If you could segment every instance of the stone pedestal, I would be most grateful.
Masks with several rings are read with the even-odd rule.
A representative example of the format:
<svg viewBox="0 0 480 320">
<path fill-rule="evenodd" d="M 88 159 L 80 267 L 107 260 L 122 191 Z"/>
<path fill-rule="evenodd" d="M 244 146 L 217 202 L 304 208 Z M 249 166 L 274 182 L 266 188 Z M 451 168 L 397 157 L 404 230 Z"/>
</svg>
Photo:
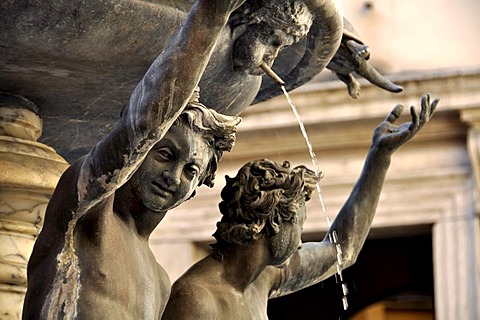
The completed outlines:
<svg viewBox="0 0 480 320">
<path fill-rule="evenodd" d="M 43 224 L 43 220 L 47 204 L 59 178 L 68 165 L 53 149 L 35 141 L 40 137 L 42 128 L 42 121 L 36 113 L 36 106 L 19 96 L 2 95 L 0 99 L 0 319 L 21 319 L 21 315 L 27 282 L 26 271 L 28 261 L 36 238 Z"/>
</svg>

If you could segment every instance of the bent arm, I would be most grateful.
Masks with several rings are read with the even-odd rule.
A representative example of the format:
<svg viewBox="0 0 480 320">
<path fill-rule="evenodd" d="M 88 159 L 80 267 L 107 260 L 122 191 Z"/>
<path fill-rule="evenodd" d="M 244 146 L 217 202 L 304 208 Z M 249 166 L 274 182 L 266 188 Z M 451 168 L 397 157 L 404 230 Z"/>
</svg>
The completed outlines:
<svg viewBox="0 0 480 320">
<path fill-rule="evenodd" d="M 94 147 L 84 160 L 77 185 L 78 193 L 78 207 L 77 214 L 84 212 L 112 193 L 128 180 L 139 166 L 151 148 L 163 137 L 179 114 L 183 111 L 200 79 L 212 52 L 218 35 L 226 23 L 229 15 L 237 6 L 238 1 L 214 0 L 199 0 L 193 6 L 180 30 L 174 36 L 167 47 L 152 64 L 132 94 L 121 119 L 112 131 Z"/>
<path fill-rule="evenodd" d="M 335 246 L 331 243 L 327 241 L 315 242 L 306 243 L 296 252 L 292 256 L 285 265 L 279 268 L 270 266 L 266 270 L 272 284 L 269 294 L 269 299 L 286 295 L 300 290 L 315 284 L 328 278 L 336 272 L 336 255 Z"/>
<path fill-rule="evenodd" d="M 381 124 L 374 131 L 372 144 L 369 150 L 362 172 L 349 197 L 330 228 L 327 238 L 333 236 L 334 231 L 342 252 L 342 269 L 354 264 L 370 230 L 386 175 L 391 162 L 391 158 L 395 151 L 415 136 L 430 119 L 434 112 L 439 100 L 435 99 L 430 104 L 430 94 L 425 94 L 421 100 L 421 110 L 419 114 L 413 105 L 410 110 L 412 120 L 397 126 L 395 123 L 401 115 L 404 107 L 400 104 L 395 107 Z"/>
<path fill-rule="evenodd" d="M 283 269 L 279 269 L 273 279 L 275 283 L 272 287 L 271 297 L 283 295 L 294 292 L 324 280 L 337 272 L 337 254 L 336 245 L 330 241 L 334 233 L 341 250 L 342 263 L 341 268 L 346 268 L 354 264 L 365 241 L 371 227 L 387 171 L 390 165 L 392 155 L 397 149 L 412 138 L 430 119 L 438 103 L 438 98 L 430 104 L 430 97 L 427 93 L 422 99 L 422 109 L 419 115 L 414 108 L 410 107 L 412 121 L 395 127 L 394 122 L 401 116 L 403 105 L 397 105 L 387 117 L 375 130 L 372 144 L 370 148 L 362 171 L 348 199 L 337 216 L 324 240 L 319 243 L 307 243 L 292 256 Z"/>
<path fill-rule="evenodd" d="M 278 271 L 278 282 L 270 297 L 276 297 L 292 293 L 317 283 L 328 278 L 337 272 L 337 254 L 336 245 L 330 241 L 329 236 L 335 231 L 342 251 L 342 269 L 354 263 L 370 229 L 387 170 L 390 162 L 390 157 L 382 157 L 371 147 L 361 175 L 347 201 L 336 218 L 324 240 L 318 243 L 306 243 L 290 258 L 286 266 Z"/>
<path fill-rule="evenodd" d="M 390 156 L 381 156 L 372 145 L 362 172 L 347 201 L 342 208 L 331 227 L 328 234 L 322 242 L 316 243 L 306 243 L 290 258 L 286 266 L 279 271 L 277 288 L 271 293 L 271 297 L 277 297 L 297 291 L 329 278 L 337 272 L 337 252 L 335 244 L 330 241 L 329 236 L 336 231 L 338 242 L 342 250 L 342 269 L 353 264 L 364 243 L 372 222 L 390 160 Z"/>
</svg>

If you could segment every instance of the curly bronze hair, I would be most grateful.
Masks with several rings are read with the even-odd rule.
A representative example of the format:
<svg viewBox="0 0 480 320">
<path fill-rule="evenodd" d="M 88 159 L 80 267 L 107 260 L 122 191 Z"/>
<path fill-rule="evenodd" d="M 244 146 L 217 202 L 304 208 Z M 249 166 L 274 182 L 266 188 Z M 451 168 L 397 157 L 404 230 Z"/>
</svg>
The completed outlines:
<svg viewBox="0 0 480 320">
<path fill-rule="evenodd" d="M 230 151 L 233 147 L 235 142 L 235 138 L 236 127 L 242 118 L 224 115 L 206 107 L 193 98 L 175 121 L 173 125 L 180 125 L 185 124 L 194 131 L 201 133 L 206 142 L 213 150 L 213 155 L 209 162 L 206 170 L 199 180 L 198 186 L 204 184 L 209 187 L 213 187 L 218 163 L 221 159 L 224 151 Z"/>
<path fill-rule="evenodd" d="M 204 184 L 209 187 L 213 187 L 218 163 L 221 159 L 224 151 L 231 151 L 234 145 L 236 138 L 236 127 L 241 121 L 240 117 L 224 115 L 219 113 L 214 110 L 207 107 L 199 102 L 200 94 L 200 89 L 197 85 L 193 92 L 189 102 L 182 112 L 174 122 L 172 126 L 186 125 L 195 132 L 201 133 L 207 144 L 213 151 L 213 156 L 210 160 L 205 172 L 200 177 L 198 186 Z M 120 113 L 120 117 L 122 117 L 127 107 L 125 104 Z M 191 197 L 195 195 L 195 190 Z"/>
<path fill-rule="evenodd" d="M 247 1 L 237 10 L 231 15 L 229 23 L 234 28 L 241 25 L 261 25 L 260 30 L 278 29 L 293 37 L 295 43 L 306 36 L 313 22 L 313 17 L 308 8 L 303 2 L 291 1 L 266 0 L 261 2 L 255 1 Z"/>
<path fill-rule="evenodd" d="M 233 245 L 243 245 L 264 237 L 271 237 L 279 232 L 281 221 L 296 221 L 298 208 L 302 201 L 308 201 L 316 186 L 304 183 L 307 177 L 318 183 L 319 179 L 315 173 L 304 166 L 298 166 L 292 169 L 288 160 L 281 164 L 265 159 L 248 162 L 240 169 L 235 178 L 226 177 L 226 184 L 221 193 L 222 200 L 219 205 L 222 216 L 221 221 L 217 222 L 217 230 L 213 235 L 217 241 L 212 246 L 217 255 L 221 255 L 221 250 Z"/>
</svg>

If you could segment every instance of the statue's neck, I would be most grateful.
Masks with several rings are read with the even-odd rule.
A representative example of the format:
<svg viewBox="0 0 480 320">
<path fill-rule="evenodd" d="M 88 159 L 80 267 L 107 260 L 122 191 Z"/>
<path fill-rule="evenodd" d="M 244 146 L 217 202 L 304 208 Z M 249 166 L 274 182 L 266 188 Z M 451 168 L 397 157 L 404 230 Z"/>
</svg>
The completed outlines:
<svg viewBox="0 0 480 320">
<path fill-rule="evenodd" d="M 113 207 L 114 214 L 118 215 L 126 224 L 130 224 L 137 232 L 140 236 L 148 239 L 150 235 L 164 217 L 167 211 L 153 211 L 147 208 L 130 190 L 131 186 L 127 183 L 116 191 Z"/>
<path fill-rule="evenodd" d="M 267 266 L 269 261 L 269 253 L 267 247 L 262 239 L 261 239 L 251 243 L 253 244 L 235 246 L 227 249 L 223 252 L 224 258 L 222 262 L 224 267 L 225 278 L 236 288 L 240 291 L 246 290 L 252 282 L 254 282 Z"/>
</svg>

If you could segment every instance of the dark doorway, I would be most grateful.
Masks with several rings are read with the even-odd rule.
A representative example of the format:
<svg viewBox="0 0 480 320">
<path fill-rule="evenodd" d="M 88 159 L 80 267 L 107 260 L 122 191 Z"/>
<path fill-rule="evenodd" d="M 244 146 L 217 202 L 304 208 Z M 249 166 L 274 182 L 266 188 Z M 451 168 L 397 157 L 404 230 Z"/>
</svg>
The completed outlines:
<svg viewBox="0 0 480 320">
<path fill-rule="evenodd" d="M 430 228 L 423 228 L 421 234 L 398 236 L 397 232 L 381 232 L 382 237 L 371 237 L 365 244 L 355 265 L 343 271 L 343 275 L 349 291 L 347 311 L 343 311 L 341 286 L 337 283 L 334 276 L 323 282 L 290 295 L 270 300 L 268 308 L 268 315 L 271 320 L 290 320 L 349 319 L 360 310 L 379 301 L 388 301 L 389 308 L 406 308 L 431 309 L 426 311 L 433 315 L 433 298 L 434 294 L 433 283 L 432 244 Z"/>
</svg>

